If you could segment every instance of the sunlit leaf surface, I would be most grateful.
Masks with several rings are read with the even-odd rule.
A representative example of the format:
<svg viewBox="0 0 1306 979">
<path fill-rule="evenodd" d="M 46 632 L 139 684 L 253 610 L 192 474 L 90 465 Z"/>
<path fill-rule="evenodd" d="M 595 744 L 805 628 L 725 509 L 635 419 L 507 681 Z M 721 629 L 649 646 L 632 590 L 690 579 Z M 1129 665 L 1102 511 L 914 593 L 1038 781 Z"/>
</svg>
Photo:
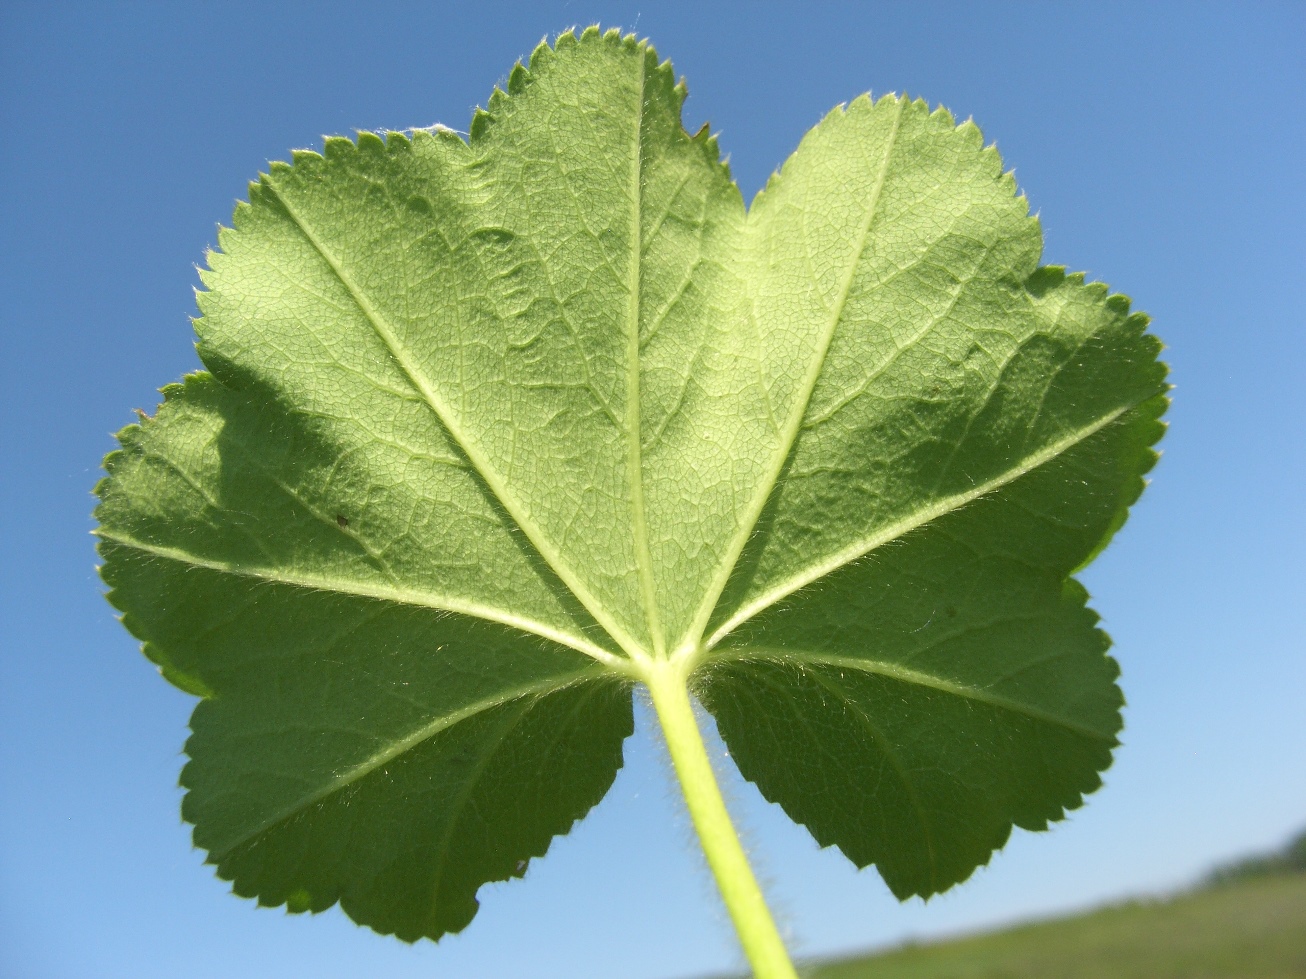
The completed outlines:
<svg viewBox="0 0 1306 979">
<path fill-rule="evenodd" d="M 1153 460 L 1165 385 L 1156 342 L 1124 298 L 1039 263 L 1041 231 L 980 131 L 920 102 L 862 97 L 828 115 L 747 210 L 710 135 L 681 128 L 683 88 L 647 44 L 593 30 L 540 47 L 474 119 L 468 140 L 447 129 L 331 140 L 260 177 L 209 258 L 196 328 L 205 371 L 169 388 L 158 416 L 124 430 L 100 487 L 99 534 L 110 598 L 168 679 L 198 696 L 182 779 L 196 842 L 239 893 L 304 911 L 340 904 L 356 921 L 409 940 L 464 928 L 482 883 L 515 876 L 604 796 L 619 767 L 642 662 L 680 656 L 742 772 L 819 840 L 880 871 L 898 896 L 935 893 L 967 877 L 1016 826 L 1039 830 L 1098 786 L 1120 726 L 1116 667 L 1073 573 L 1118 529 Z"/>
</svg>

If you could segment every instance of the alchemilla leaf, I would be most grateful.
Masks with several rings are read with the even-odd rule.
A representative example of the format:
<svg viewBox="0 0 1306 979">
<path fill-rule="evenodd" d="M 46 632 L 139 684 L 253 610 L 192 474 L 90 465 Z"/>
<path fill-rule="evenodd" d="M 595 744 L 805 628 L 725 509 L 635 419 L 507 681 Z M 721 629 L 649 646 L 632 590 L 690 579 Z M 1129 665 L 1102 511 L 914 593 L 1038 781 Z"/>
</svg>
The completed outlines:
<svg viewBox="0 0 1306 979">
<path fill-rule="evenodd" d="M 828 115 L 747 209 L 706 131 L 691 137 L 680 124 L 684 89 L 646 43 L 593 29 L 539 47 L 474 118 L 467 140 L 447 129 L 333 139 L 260 177 L 209 258 L 196 328 L 205 371 L 169 388 L 157 416 L 124 430 L 98 490 L 102 572 L 125 622 L 169 680 L 198 697 L 182 780 L 195 840 L 238 893 L 301 911 L 341 905 L 356 921 L 412 941 L 464 928 L 483 883 L 515 876 L 604 796 L 620 765 L 634 685 L 671 662 L 714 716 L 741 772 L 824 843 L 879 871 L 898 896 L 934 894 L 966 878 L 1017 827 L 1042 829 L 1098 786 L 1120 726 L 1117 670 L 1074 574 L 1120 526 L 1154 459 L 1166 384 L 1145 319 L 1101 286 L 1040 264 L 1041 231 L 980 131 L 918 101 L 862 97 Z"/>
</svg>

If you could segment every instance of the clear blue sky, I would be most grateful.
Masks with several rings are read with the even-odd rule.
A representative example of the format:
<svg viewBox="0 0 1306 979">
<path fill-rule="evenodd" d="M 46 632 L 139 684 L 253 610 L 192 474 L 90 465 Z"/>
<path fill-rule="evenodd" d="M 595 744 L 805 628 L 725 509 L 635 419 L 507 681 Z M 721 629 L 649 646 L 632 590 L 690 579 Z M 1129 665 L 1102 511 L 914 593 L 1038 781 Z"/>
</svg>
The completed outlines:
<svg viewBox="0 0 1306 979">
<path fill-rule="evenodd" d="M 728 794 L 795 951 L 822 955 L 1179 886 L 1220 858 L 1275 844 L 1306 822 L 1306 642 L 1303 638 L 1306 363 L 1306 6 L 1296 2 L 1228 4 L 639 3 L 79 4 L 7 1 L 0 12 L 0 394 L 5 400 L 0 495 L 0 976 L 39 979 L 189 977 L 685 977 L 738 967 L 740 959 L 646 715 L 627 747 L 627 765 L 606 801 L 521 881 L 482 889 L 482 912 L 462 936 L 411 947 L 355 927 L 338 911 L 292 918 L 231 896 L 191 848 L 175 785 L 191 699 L 161 681 L 114 618 L 94 571 L 89 494 L 114 431 L 157 402 L 157 387 L 198 366 L 189 329 L 196 264 L 256 172 L 326 134 L 443 123 L 464 130 L 472 110 L 541 37 L 593 21 L 649 36 L 690 82 L 689 128 L 709 119 L 749 197 L 828 108 L 865 91 L 907 91 L 975 119 L 1000 149 L 1045 224 L 1047 261 L 1087 270 L 1149 311 L 1169 349 L 1176 387 L 1164 457 L 1129 525 L 1086 576 L 1124 669 L 1128 727 L 1103 791 L 1049 834 L 1018 834 L 987 870 L 944 898 L 898 906 L 877 878 L 822 850 L 734 775 Z"/>
</svg>

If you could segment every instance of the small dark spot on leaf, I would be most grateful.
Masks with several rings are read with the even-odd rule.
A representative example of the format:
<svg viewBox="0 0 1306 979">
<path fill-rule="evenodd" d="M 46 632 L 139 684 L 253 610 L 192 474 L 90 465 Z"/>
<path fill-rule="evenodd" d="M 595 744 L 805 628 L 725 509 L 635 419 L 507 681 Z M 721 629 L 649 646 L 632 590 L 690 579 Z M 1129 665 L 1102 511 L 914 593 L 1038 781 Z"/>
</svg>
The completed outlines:
<svg viewBox="0 0 1306 979">
<path fill-rule="evenodd" d="M 342 529 L 349 527 L 349 521 L 344 515 L 336 514 L 336 519 L 337 525 Z"/>
<path fill-rule="evenodd" d="M 948 607 L 946 611 L 949 618 L 950 617 L 955 617 L 959 614 L 957 609 L 954 607 Z"/>
</svg>

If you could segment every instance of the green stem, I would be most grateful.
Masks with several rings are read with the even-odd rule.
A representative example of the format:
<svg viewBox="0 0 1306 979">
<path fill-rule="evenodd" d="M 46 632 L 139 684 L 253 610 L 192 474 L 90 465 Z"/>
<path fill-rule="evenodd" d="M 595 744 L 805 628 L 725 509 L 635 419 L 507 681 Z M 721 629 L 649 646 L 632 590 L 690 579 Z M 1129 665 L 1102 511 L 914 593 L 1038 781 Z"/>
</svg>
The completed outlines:
<svg viewBox="0 0 1306 979">
<path fill-rule="evenodd" d="M 659 659 L 647 664 L 645 678 L 687 806 L 704 852 L 756 979 L 797 979 L 797 975 L 763 897 L 726 808 L 693 713 L 685 673 L 681 664 Z"/>
</svg>

